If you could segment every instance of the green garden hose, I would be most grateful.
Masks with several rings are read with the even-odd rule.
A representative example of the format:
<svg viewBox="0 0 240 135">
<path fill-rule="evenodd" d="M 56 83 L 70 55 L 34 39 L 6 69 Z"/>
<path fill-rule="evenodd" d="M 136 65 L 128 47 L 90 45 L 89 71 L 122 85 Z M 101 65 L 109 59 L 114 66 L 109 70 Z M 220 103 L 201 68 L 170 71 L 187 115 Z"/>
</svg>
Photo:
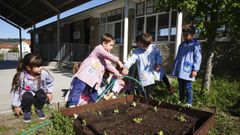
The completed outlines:
<svg viewBox="0 0 240 135">
<path fill-rule="evenodd" d="M 116 81 L 118 79 L 114 79 L 109 85 L 101 94 L 96 101 L 97 102 L 110 90 Z M 128 76 L 124 76 L 121 78 L 125 78 L 133 80 L 138 83 L 141 87 L 145 97 L 146 99 L 146 92 L 144 88 L 140 82 L 136 79 L 132 77 Z"/>
<path fill-rule="evenodd" d="M 21 135 L 26 135 L 34 132 L 39 129 L 52 124 L 53 123 L 49 120 L 46 120 L 45 122 L 34 127 L 29 129 L 28 130 L 21 133 Z"/>
</svg>

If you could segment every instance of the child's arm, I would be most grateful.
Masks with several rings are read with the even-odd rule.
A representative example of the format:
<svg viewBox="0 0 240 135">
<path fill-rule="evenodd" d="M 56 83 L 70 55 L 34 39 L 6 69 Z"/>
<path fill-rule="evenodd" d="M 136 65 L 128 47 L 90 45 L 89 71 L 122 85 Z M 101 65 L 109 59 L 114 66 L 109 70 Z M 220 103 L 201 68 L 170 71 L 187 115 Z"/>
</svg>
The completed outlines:
<svg viewBox="0 0 240 135">
<path fill-rule="evenodd" d="M 105 48 L 98 46 L 100 47 L 96 47 L 94 51 L 99 58 L 103 58 L 111 61 L 117 63 L 119 60 L 120 59 L 116 56 L 115 56 L 109 52 L 104 49 Z"/>
<path fill-rule="evenodd" d="M 14 114 L 16 114 L 18 116 L 22 114 L 23 114 L 21 107 L 21 99 L 20 101 L 21 93 L 21 89 L 23 86 L 23 84 L 21 80 L 24 79 L 22 75 L 24 74 L 20 74 L 19 78 L 18 78 L 20 82 L 19 86 L 20 85 L 16 90 L 11 91 L 12 101 L 12 108 L 14 112 Z"/>
<path fill-rule="evenodd" d="M 138 58 L 138 57 L 134 52 L 130 58 L 127 58 L 129 59 L 125 62 L 124 67 L 128 69 L 135 63 L 136 63 L 136 62 Z"/>
<path fill-rule="evenodd" d="M 199 44 L 195 46 L 193 58 L 193 63 L 194 61 L 193 66 L 193 71 L 194 71 L 198 72 L 200 68 L 202 57 L 201 52 L 201 48 L 200 44 Z"/>
<path fill-rule="evenodd" d="M 42 72 L 45 79 L 46 87 L 44 88 L 46 88 L 45 92 L 47 93 L 48 100 L 51 101 L 53 97 L 52 93 L 53 91 L 53 80 L 54 80 L 52 76 L 51 77 L 50 73 L 45 69 L 44 68 Z"/>
<path fill-rule="evenodd" d="M 155 70 L 159 72 L 160 70 L 160 68 L 162 64 L 162 58 L 161 53 L 159 48 L 155 47 L 154 51 L 155 49 L 155 63 L 156 61 L 155 66 Z"/>
<path fill-rule="evenodd" d="M 116 66 L 113 66 L 111 62 L 107 60 L 106 61 L 106 69 L 107 69 L 116 76 L 119 76 L 117 77 L 121 76 L 119 72 L 115 67 Z"/>
<path fill-rule="evenodd" d="M 155 55 L 156 65 L 161 65 L 162 63 L 162 58 L 161 54 L 160 49 L 159 50 L 156 46 L 155 49 L 156 47 L 155 51 Z"/>
</svg>

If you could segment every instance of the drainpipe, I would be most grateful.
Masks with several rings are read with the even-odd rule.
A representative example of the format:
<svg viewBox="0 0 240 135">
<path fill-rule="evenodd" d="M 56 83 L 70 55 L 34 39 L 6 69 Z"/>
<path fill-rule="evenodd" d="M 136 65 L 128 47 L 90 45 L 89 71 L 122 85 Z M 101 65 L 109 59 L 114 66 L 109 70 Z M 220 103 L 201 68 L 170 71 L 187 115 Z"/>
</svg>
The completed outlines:
<svg viewBox="0 0 240 135">
<path fill-rule="evenodd" d="M 124 38 L 123 53 L 123 62 L 126 62 L 127 60 L 128 46 L 128 26 L 129 22 L 128 17 L 128 9 L 129 5 L 128 0 L 125 0 L 125 4 L 124 2 L 125 6 L 124 11 Z"/>
<path fill-rule="evenodd" d="M 181 42 L 182 28 L 182 19 L 183 15 L 182 12 L 177 12 L 177 20 L 176 33 L 176 37 L 175 48 L 174 59 L 177 55 L 178 49 Z"/>
</svg>

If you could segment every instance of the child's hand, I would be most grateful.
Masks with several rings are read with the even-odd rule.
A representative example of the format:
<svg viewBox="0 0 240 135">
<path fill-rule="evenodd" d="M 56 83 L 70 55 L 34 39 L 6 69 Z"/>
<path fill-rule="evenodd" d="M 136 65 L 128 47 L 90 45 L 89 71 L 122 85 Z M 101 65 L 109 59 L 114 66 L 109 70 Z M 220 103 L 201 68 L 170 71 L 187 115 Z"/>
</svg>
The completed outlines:
<svg viewBox="0 0 240 135">
<path fill-rule="evenodd" d="M 22 114 L 23 114 L 23 112 L 21 108 L 22 107 L 14 107 L 14 113 L 18 116 Z"/>
<path fill-rule="evenodd" d="M 160 64 L 156 64 L 155 69 L 157 72 L 160 72 Z"/>
<path fill-rule="evenodd" d="M 48 101 L 51 101 L 53 98 L 53 94 L 51 93 L 47 93 L 47 97 Z"/>
<path fill-rule="evenodd" d="M 119 66 L 119 68 L 123 68 L 124 67 L 123 63 L 119 60 L 117 63 Z"/>
<path fill-rule="evenodd" d="M 196 71 L 192 71 L 192 75 L 190 76 L 195 77 L 197 76 L 197 72 Z"/>
<path fill-rule="evenodd" d="M 128 75 L 129 70 L 127 68 L 123 68 L 122 73 L 124 75 Z"/>
</svg>

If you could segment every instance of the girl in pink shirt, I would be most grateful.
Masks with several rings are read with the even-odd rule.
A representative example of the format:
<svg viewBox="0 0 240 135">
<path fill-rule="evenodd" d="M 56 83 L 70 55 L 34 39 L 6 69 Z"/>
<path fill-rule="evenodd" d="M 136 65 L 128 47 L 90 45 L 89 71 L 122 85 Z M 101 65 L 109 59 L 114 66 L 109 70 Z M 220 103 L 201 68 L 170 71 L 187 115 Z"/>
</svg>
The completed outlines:
<svg viewBox="0 0 240 135">
<path fill-rule="evenodd" d="M 97 91 L 99 89 L 105 70 L 106 69 L 113 73 L 115 75 L 119 77 L 121 76 L 118 71 L 111 63 L 112 62 L 113 62 L 117 63 L 122 69 L 123 65 L 121 61 L 120 61 L 118 57 L 111 54 L 109 50 L 112 50 L 115 43 L 115 40 L 113 36 L 109 34 L 104 34 L 102 37 L 101 44 L 95 47 L 88 57 L 83 61 L 79 69 L 75 75 L 74 73 L 73 79 L 71 85 L 70 92 L 68 96 L 67 105 L 69 107 L 73 107 L 82 103 L 81 99 L 84 101 L 88 102 L 89 101 L 94 102 L 96 101 L 98 96 Z"/>
</svg>

